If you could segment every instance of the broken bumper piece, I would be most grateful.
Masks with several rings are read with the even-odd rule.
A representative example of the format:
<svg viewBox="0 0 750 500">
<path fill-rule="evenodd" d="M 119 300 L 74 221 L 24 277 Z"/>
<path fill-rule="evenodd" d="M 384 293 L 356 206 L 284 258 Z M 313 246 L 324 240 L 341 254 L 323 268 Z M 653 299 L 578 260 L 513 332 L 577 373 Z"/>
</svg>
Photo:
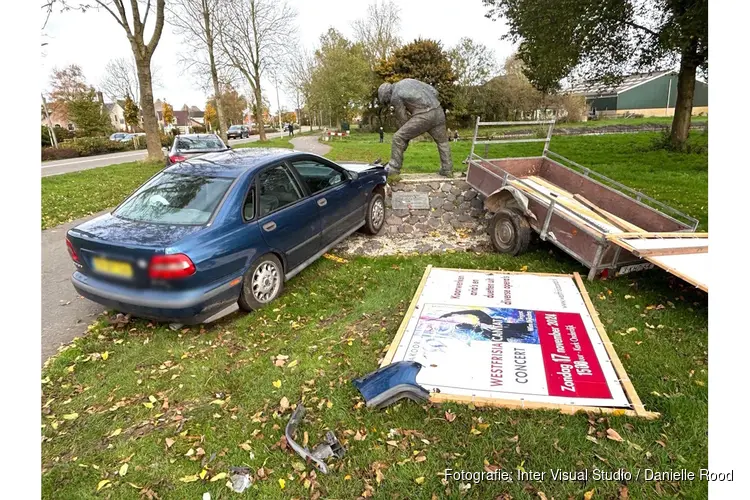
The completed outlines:
<svg viewBox="0 0 750 500">
<path fill-rule="evenodd" d="M 381 368 L 352 382 L 365 399 L 367 408 L 381 409 L 405 398 L 421 403 L 429 400 L 429 392 L 416 383 L 416 377 L 422 366 L 419 362 L 409 361 L 400 361 Z"/>
<path fill-rule="evenodd" d="M 297 428 L 302 420 L 306 410 L 302 403 L 298 404 L 289 421 L 286 427 L 285 432 L 287 443 L 297 453 L 303 458 L 311 460 L 322 473 L 327 474 L 329 469 L 324 461 L 331 457 L 342 458 L 346 451 L 332 431 L 328 431 L 325 436 L 324 441 L 314 447 L 311 452 L 308 448 L 299 445 L 294 439 Z"/>
</svg>

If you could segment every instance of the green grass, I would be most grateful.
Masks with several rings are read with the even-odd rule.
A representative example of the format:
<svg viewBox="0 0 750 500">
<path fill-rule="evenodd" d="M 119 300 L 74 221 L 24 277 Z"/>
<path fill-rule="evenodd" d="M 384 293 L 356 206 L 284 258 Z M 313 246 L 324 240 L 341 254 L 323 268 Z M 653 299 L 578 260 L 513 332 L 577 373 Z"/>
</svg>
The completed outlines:
<svg viewBox="0 0 750 500">
<path fill-rule="evenodd" d="M 149 178 L 164 167 L 164 163 L 130 162 L 110 166 L 53 176 L 43 177 L 41 181 L 42 195 L 42 230 L 95 213 L 116 205 Z"/>
<path fill-rule="evenodd" d="M 223 480 L 208 481 L 232 466 L 251 466 L 256 480 L 249 495 L 253 498 L 309 497 L 319 491 L 323 498 L 355 498 L 369 489 L 378 498 L 460 498 L 459 483 L 441 484 L 443 469 L 481 471 L 487 466 L 538 471 L 590 469 L 693 469 L 707 466 L 707 299 L 661 271 L 652 271 L 635 278 L 587 283 L 588 289 L 629 376 L 647 408 L 663 415 L 654 421 L 626 417 L 566 416 L 555 412 L 473 408 L 455 404 L 436 406 L 403 402 L 383 411 L 366 410 L 350 380 L 374 370 L 398 327 L 426 265 L 453 267 L 560 272 L 585 271 L 577 263 L 543 243 L 522 256 L 459 254 L 411 257 L 355 258 L 344 264 L 322 259 L 288 283 L 285 293 L 266 310 L 247 315 L 236 315 L 217 324 L 174 331 L 137 320 L 119 329 L 100 321 L 43 369 L 42 489 L 44 498 L 139 498 L 141 491 L 153 491 L 161 498 L 199 498 L 206 490 L 215 498 L 235 498 Z M 294 404 L 302 400 L 309 411 L 298 435 L 308 431 L 311 446 L 332 428 L 349 450 L 328 475 L 313 477 L 297 455 L 278 446 L 291 411 L 280 408 L 282 397 Z M 539 490 L 549 498 L 579 498 L 594 489 L 594 498 L 617 498 L 620 485 L 616 482 L 550 482 L 476 483 L 462 496 L 491 499 L 506 492 L 514 498 L 531 498 Z M 651 498 L 660 494 L 688 498 L 705 498 L 706 482 L 656 482 L 628 481 L 629 498 Z M 200 474 L 213 454 L 204 479 L 185 483 L 179 479 Z M 611 427 L 626 441 L 614 442 L 603 435 Z M 285 367 L 275 366 L 272 360 L 277 355 L 289 356 Z M 112 481 L 98 495 L 95 488 L 102 480 Z M 457 416 L 451 424 L 443 416 L 447 408 Z M 126 460 L 129 466 L 125 477 L 116 474 Z"/>
<path fill-rule="evenodd" d="M 653 143 L 661 136 L 658 132 L 627 133 L 596 136 L 566 136 L 554 137 L 551 142 L 551 150 L 628 186 L 643 192 L 700 220 L 702 229 L 708 229 L 708 171 L 707 134 L 693 131 L 689 140 L 691 146 L 704 149 L 699 153 L 679 153 L 654 148 Z M 346 139 L 328 142 L 333 149 L 327 156 L 333 160 L 372 161 L 380 157 L 384 162 L 389 159 L 392 135 L 387 134 L 383 143 L 379 144 L 377 134 L 356 133 Z M 428 172 L 437 172 L 439 165 L 439 156 L 434 142 L 422 139 L 412 142 L 405 151 L 403 173 Z M 476 153 L 485 158 L 496 158 L 541 155 L 542 146 L 537 143 L 517 143 L 501 145 L 491 145 L 487 154 L 483 146 L 479 146 Z M 450 142 L 454 171 L 465 171 L 467 166 L 461 162 L 469 156 L 471 141 Z"/>
</svg>

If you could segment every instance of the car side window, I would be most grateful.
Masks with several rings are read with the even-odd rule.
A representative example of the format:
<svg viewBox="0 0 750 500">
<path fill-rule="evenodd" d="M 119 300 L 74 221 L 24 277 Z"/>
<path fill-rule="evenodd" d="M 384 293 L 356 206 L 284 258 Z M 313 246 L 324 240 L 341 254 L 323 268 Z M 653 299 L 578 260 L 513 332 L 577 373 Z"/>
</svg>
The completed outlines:
<svg viewBox="0 0 750 500">
<path fill-rule="evenodd" d="M 297 201 L 302 198 L 302 194 L 287 168 L 281 165 L 264 170 L 258 177 L 259 195 L 259 216 L 261 217 L 280 209 Z"/>
<path fill-rule="evenodd" d="M 314 194 L 344 182 L 345 178 L 343 173 L 329 166 L 313 160 L 301 160 L 292 162 L 293 166 L 310 189 L 310 193 Z"/>
<path fill-rule="evenodd" d="M 255 215 L 255 191 L 254 186 L 250 188 L 243 206 L 243 217 L 245 221 L 249 221 L 253 219 Z"/>
</svg>

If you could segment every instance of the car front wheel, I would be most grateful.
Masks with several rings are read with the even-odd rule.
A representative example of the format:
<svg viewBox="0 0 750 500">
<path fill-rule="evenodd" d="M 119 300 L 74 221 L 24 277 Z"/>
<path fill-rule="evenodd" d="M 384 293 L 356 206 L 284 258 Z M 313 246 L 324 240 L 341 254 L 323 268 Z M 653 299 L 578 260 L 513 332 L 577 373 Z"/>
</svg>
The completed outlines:
<svg viewBox="0 0 750 500">
<path fill-rule="evenodd" d="M 363 228 L 364 232 L 373 235 L 377 234 L 382 228 L 385 218 L 385 207 L 384 198 L 382 194 L 376 191 L 372 196 L 368 206 L 365 223 Z"/>
<path fill-rule="evenodd" d="M 259 309 L 271 302 L 282 293 L 284 286 L 284 273 L 282 264 L 276 256 L 272 254 L 265 254 L 256 260 L 244 276 L 242 287 L 238 303 L 241 309 L 247 311 L 251 311 Z"/>
</svg>

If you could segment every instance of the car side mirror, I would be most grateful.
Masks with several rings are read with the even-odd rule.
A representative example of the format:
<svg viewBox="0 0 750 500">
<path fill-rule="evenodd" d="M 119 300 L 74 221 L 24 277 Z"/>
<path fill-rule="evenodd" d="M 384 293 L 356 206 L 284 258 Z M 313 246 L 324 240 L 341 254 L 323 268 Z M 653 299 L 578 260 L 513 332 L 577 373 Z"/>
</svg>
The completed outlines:
<svg viewBox="0 0 750 500">
<path fill-rule="evenodd" d="M 355 180 L 358 179 L 358 173 L 356 172 L 349 171 L 348 173 L 351 180 Z"/>
</svg>

